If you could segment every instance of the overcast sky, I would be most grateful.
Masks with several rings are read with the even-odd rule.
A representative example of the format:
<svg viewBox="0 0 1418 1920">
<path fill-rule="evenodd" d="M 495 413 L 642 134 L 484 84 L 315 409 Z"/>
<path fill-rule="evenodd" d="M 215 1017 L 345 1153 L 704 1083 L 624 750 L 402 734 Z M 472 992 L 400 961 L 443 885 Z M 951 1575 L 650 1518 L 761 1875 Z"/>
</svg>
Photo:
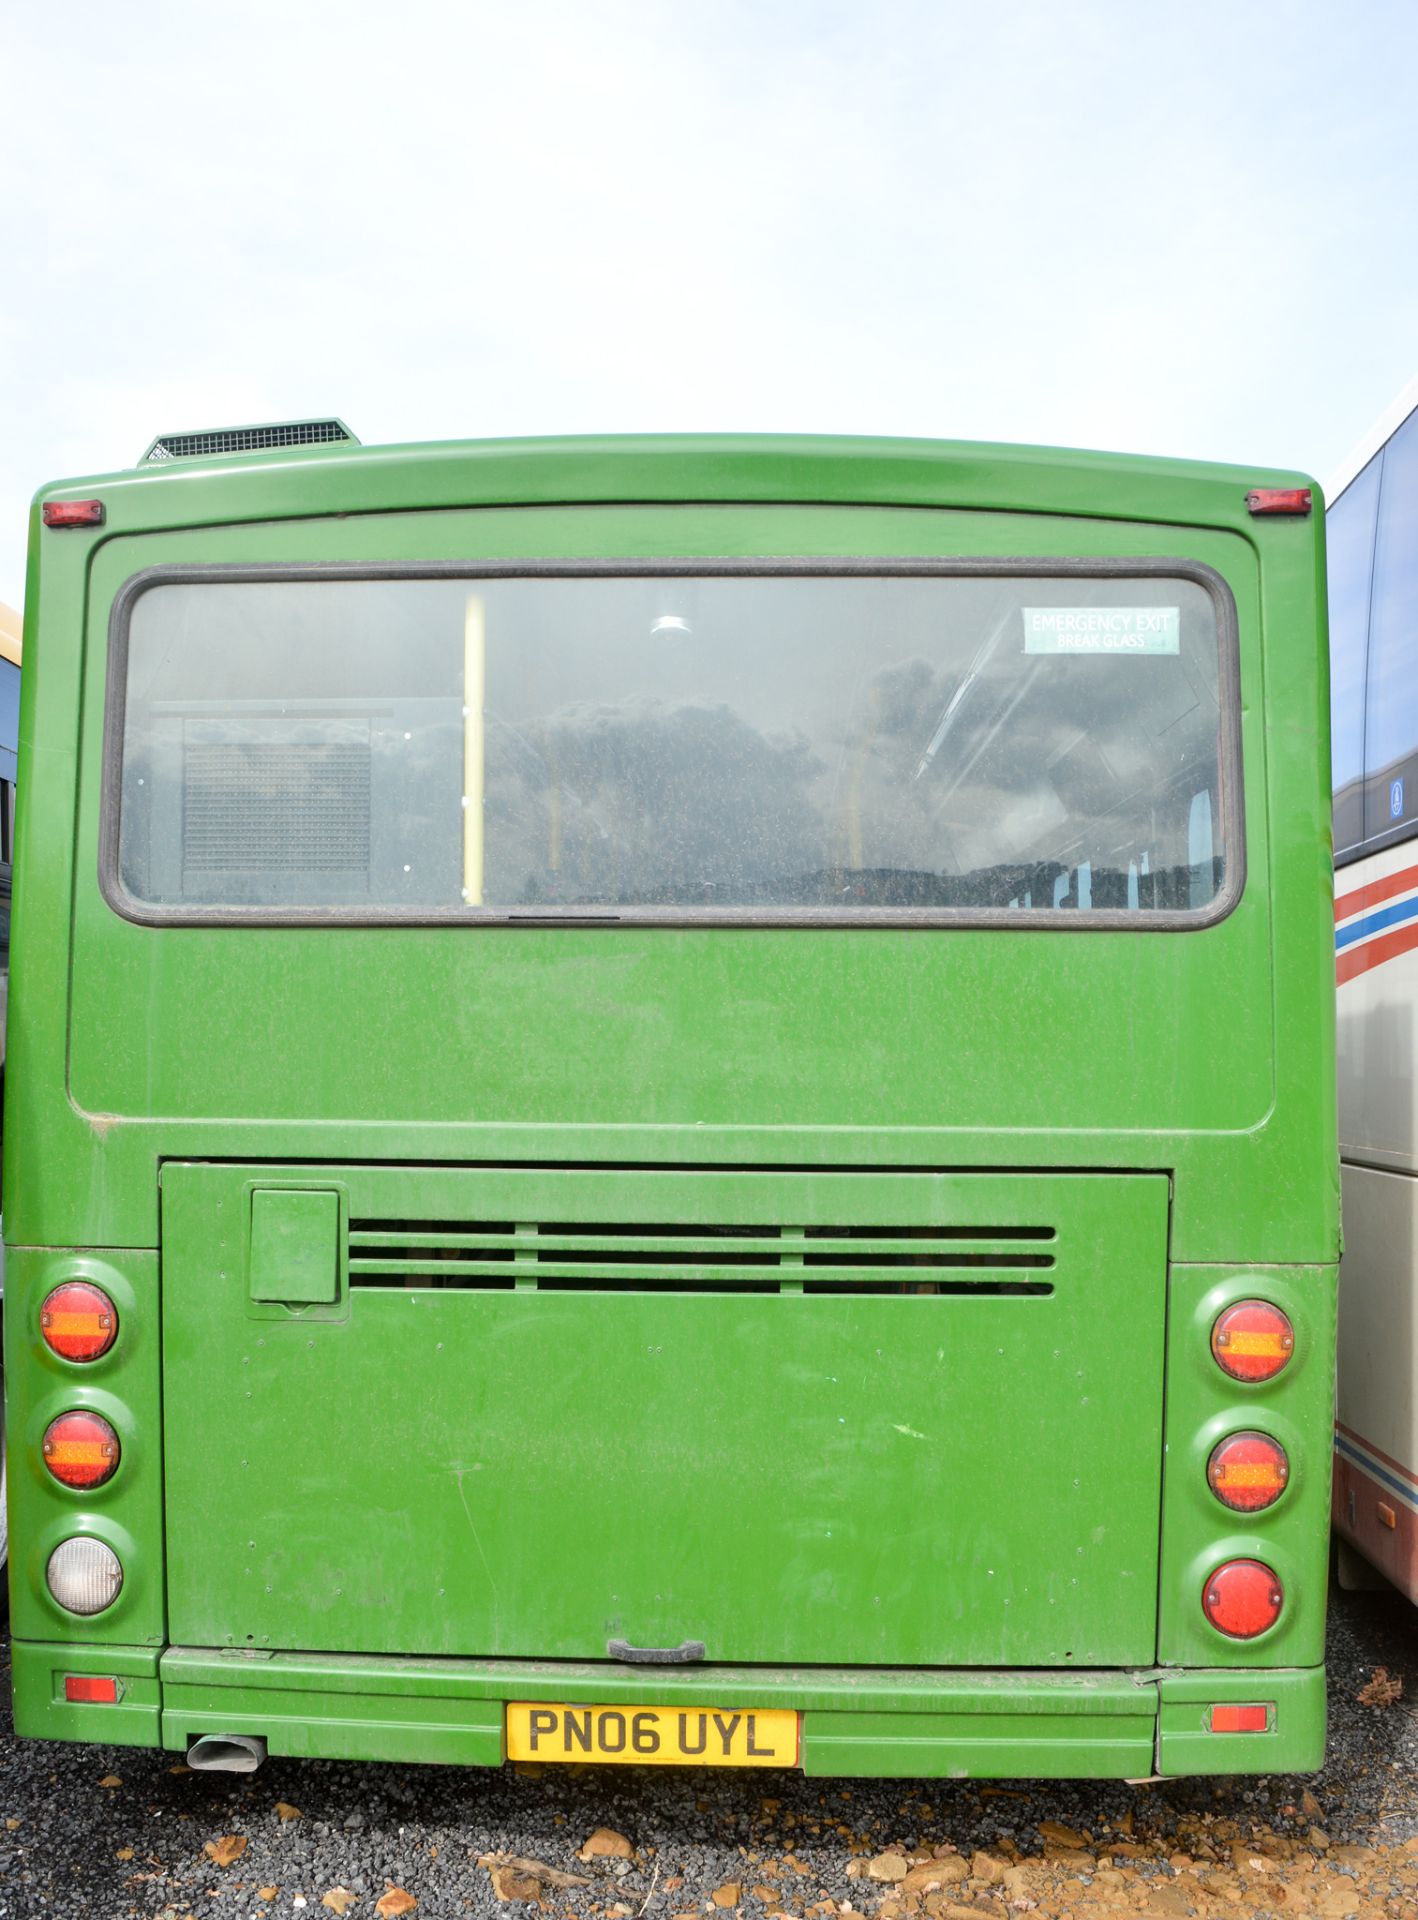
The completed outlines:
<svg viewBox="0 0 1418 1920">
<path fill-rule="evenodd" d="M 0 0 L 0 247 L 0 601 L 22 597 L 25 503 L 42 481 L 132 464 L 157 432 L 336 412 L 367 442 L 531 433 L 704 430 L 861 432 L 1042 442 L 1299 466 L 1323 477 L 1418 367 L 1418 141 L 1413 136 L 1418 10 L 1410 0 L 1151 6 L 1136 0 L 934 0 L 753 0 L 384 0 L 36 7 Z"/>
</svg>

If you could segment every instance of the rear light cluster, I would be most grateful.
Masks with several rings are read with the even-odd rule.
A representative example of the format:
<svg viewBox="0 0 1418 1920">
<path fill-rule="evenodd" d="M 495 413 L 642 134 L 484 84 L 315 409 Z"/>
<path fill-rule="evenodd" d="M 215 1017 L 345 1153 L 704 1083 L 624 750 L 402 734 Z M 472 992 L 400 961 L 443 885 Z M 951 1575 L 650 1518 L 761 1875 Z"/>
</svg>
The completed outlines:
<svg viewBox="0 0 1418 1920">
<path fill-rule="evenodd" d="M 69 1281 L 51 1290 L 40 1310 L 40 1333 L 48 1349 L 62 1360 L 82 1367 L 102 1359 L 112 1349 L 120 1327 L 113 1302 L 102 1289 L 86 1281 Z M 44 1465 L 55 1481 L 72 1490 L 91 1492 L 103 1487 L 117 1472 L 122 1455 L 118 1436 L 110 1421 L 89 1409 L 70 1409 L 50 1421 L 40 1445 Z M 53 1599 L 66 1611 L 86 1618 L 104 1611 L 117 1597 L 125 1578 L 119 1557 L 107 1543 L 91 1535 L 74 1535 L 55 1547 L 46 1564 L 46 1582 Z M 117 1699 L 116 1682 L 100 1676 L 69 1676 L 65 1683 L 65 1698 L 71 1701 L 102 1702 Z"/>
<path fill-rule="evenodd" d="M 1212 1327 L 1210 1348 L 1217 1365 L 1231 1379 L 1245 1386 L 1259 1386 L 1277 1378 L 1290 1363 L 1294 1350 L 1294 1327 L 1286 1314 L 1270 1302 L 1255 1299 L 1236 1302 L 1221 1313 Z M 1249 1429 L 1229 1434 L 1213 1448 L 1206 1466 L 1207 1483 L 1218 1502 L 1234 1513 L 1259 1514 L 1276 1504 L 1291 1479 L 1289 1457 L 1281 1443 L 1265 1431 Z M 1229 1638 L 1249 1641 L 1275 1625 L 1284 1604 L 1284 1588 L 1275 1570 L 1260 1560 L 1245 1558 L 1227 1561 L 1214 1569 L 1202 1587 L 1202 1611 L 1211 1625 Z M 1264 1731 L 1268 1724 L 1266 1707 L 1213 1708 L 1211 1731 Z"/>
</svg>

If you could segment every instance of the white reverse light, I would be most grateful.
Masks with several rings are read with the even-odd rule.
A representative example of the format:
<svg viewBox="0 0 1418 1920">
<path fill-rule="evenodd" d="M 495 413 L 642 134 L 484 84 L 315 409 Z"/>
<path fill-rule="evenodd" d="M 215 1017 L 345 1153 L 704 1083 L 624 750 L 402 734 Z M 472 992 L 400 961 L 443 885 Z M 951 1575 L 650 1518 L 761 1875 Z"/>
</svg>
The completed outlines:
<svg viewBox="0 0 1418 1920">
<path fill-rule="evenodd" d="M 47 1563 L 46 1578 L 50 1593 L 59 1605 L 74 1614 L 88 1616 L 102 1612 L 115 1599 L 123 1584 L 123 1569 L 118 1557 L 106 1543 L 93 1537 L 75 1536 L 60 1543 L 52 1552 Z"/>
</svg>

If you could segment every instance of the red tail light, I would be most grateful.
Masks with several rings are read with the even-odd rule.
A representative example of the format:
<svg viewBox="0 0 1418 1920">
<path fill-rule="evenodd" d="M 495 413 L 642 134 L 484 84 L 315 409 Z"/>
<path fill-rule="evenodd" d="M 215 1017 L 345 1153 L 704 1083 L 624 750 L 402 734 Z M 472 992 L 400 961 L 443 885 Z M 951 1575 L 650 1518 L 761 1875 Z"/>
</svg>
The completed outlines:
<svg viewBox="0 0 1418 1920">
<path fill-rule="evenodd" d="M 118 1321 L 113 1303 L 99 1288 L 84 1282 L 68 1282 L 53 1290 L 46 1299 L 41 1310 L 41 1331 L 46 1344 L 58 1356 L 71 1360 L 85 1362 L 97 1359 L 108 1351 L 116 1337 Z"/>
<path fill-rule="evenodd" d="M 1203 1589 L 1203 1610 L 1209 1623 L 1231 1638 L 1250 1639 L 1266 1631 L 1278 1618 L 1284 1598 L 1282 1584 L 1273 1570 L 1257 1560 L 1241 1559 L 1224 1563 L 1211 1574 Z"/>
<path fill-rule="evenodd" d="M 118 1683 L 116 1678 L 106 1676 L 66 1675 L 64 1685 L 65 1701 L 75 1703 L 89 1703 L 112 1704 L 118 1701 Z"/>
<path fill-rule="evenodd" d="M 43 1458 L 50 1473 L 64 1486 L 79 1489 L 92 1489 L 103 1485 L 116 1471 L 120 1456 L 119 1440 L 111 1425 L 96 1414 L 74 1410 L 58 1417 L 47 1427 L 42 1444 Z"/>
<path fill-rule="evenodd" d="M 1210 1709 L 1209 1730 L 1214 1733 L 1265 1732 L 1269 1730 L 1272 1707 L 1266 1704 L 1217 1704 Z"/>
<path fill-rule="evenodd" d="M 1292 1323 L 1280 1309 L 1265 1301 L 1252 1300 L 1235 1303 L 1219 1316 L 1212 1330 L 1211 1348 L 1218 1365 L 1234 1379 L 1248 1383 L 1264 1382 L 1278 1375 L 1289 1362 L 1295 1345 Z"/>
<path fill-rule="evenodd" d="M 1269 1507 L 1278 1499 L 1288 1483 L 1289 1463 L 1284 1447 L 1268 1436 L 1257 1432 L 1244 1432 L 1231 1435 L 1216 1446 L 1208 1461 L 1207 1478 L 1213 1492 L 1223 1505 L 1237 1512 L 1257 1512 Z"/>
</svg>

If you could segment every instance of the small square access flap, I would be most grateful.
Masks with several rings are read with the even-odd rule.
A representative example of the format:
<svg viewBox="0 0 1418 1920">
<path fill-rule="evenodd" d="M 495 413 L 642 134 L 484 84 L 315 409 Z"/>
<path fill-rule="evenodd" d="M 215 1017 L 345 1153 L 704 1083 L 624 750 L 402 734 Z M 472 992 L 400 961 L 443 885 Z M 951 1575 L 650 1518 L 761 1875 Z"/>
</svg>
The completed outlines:
<svg viewBox="0 0 1418 1920">
<path fill-rule="evenodd" d="M 254 1188 L 251 1195 L 249 1274 L 250 1298 L 256 1302 L 298 1306 L 335 1304 L 339 1296 L 340 1195 L 337 1191 L 290 1188 Z"/>
</svg>

